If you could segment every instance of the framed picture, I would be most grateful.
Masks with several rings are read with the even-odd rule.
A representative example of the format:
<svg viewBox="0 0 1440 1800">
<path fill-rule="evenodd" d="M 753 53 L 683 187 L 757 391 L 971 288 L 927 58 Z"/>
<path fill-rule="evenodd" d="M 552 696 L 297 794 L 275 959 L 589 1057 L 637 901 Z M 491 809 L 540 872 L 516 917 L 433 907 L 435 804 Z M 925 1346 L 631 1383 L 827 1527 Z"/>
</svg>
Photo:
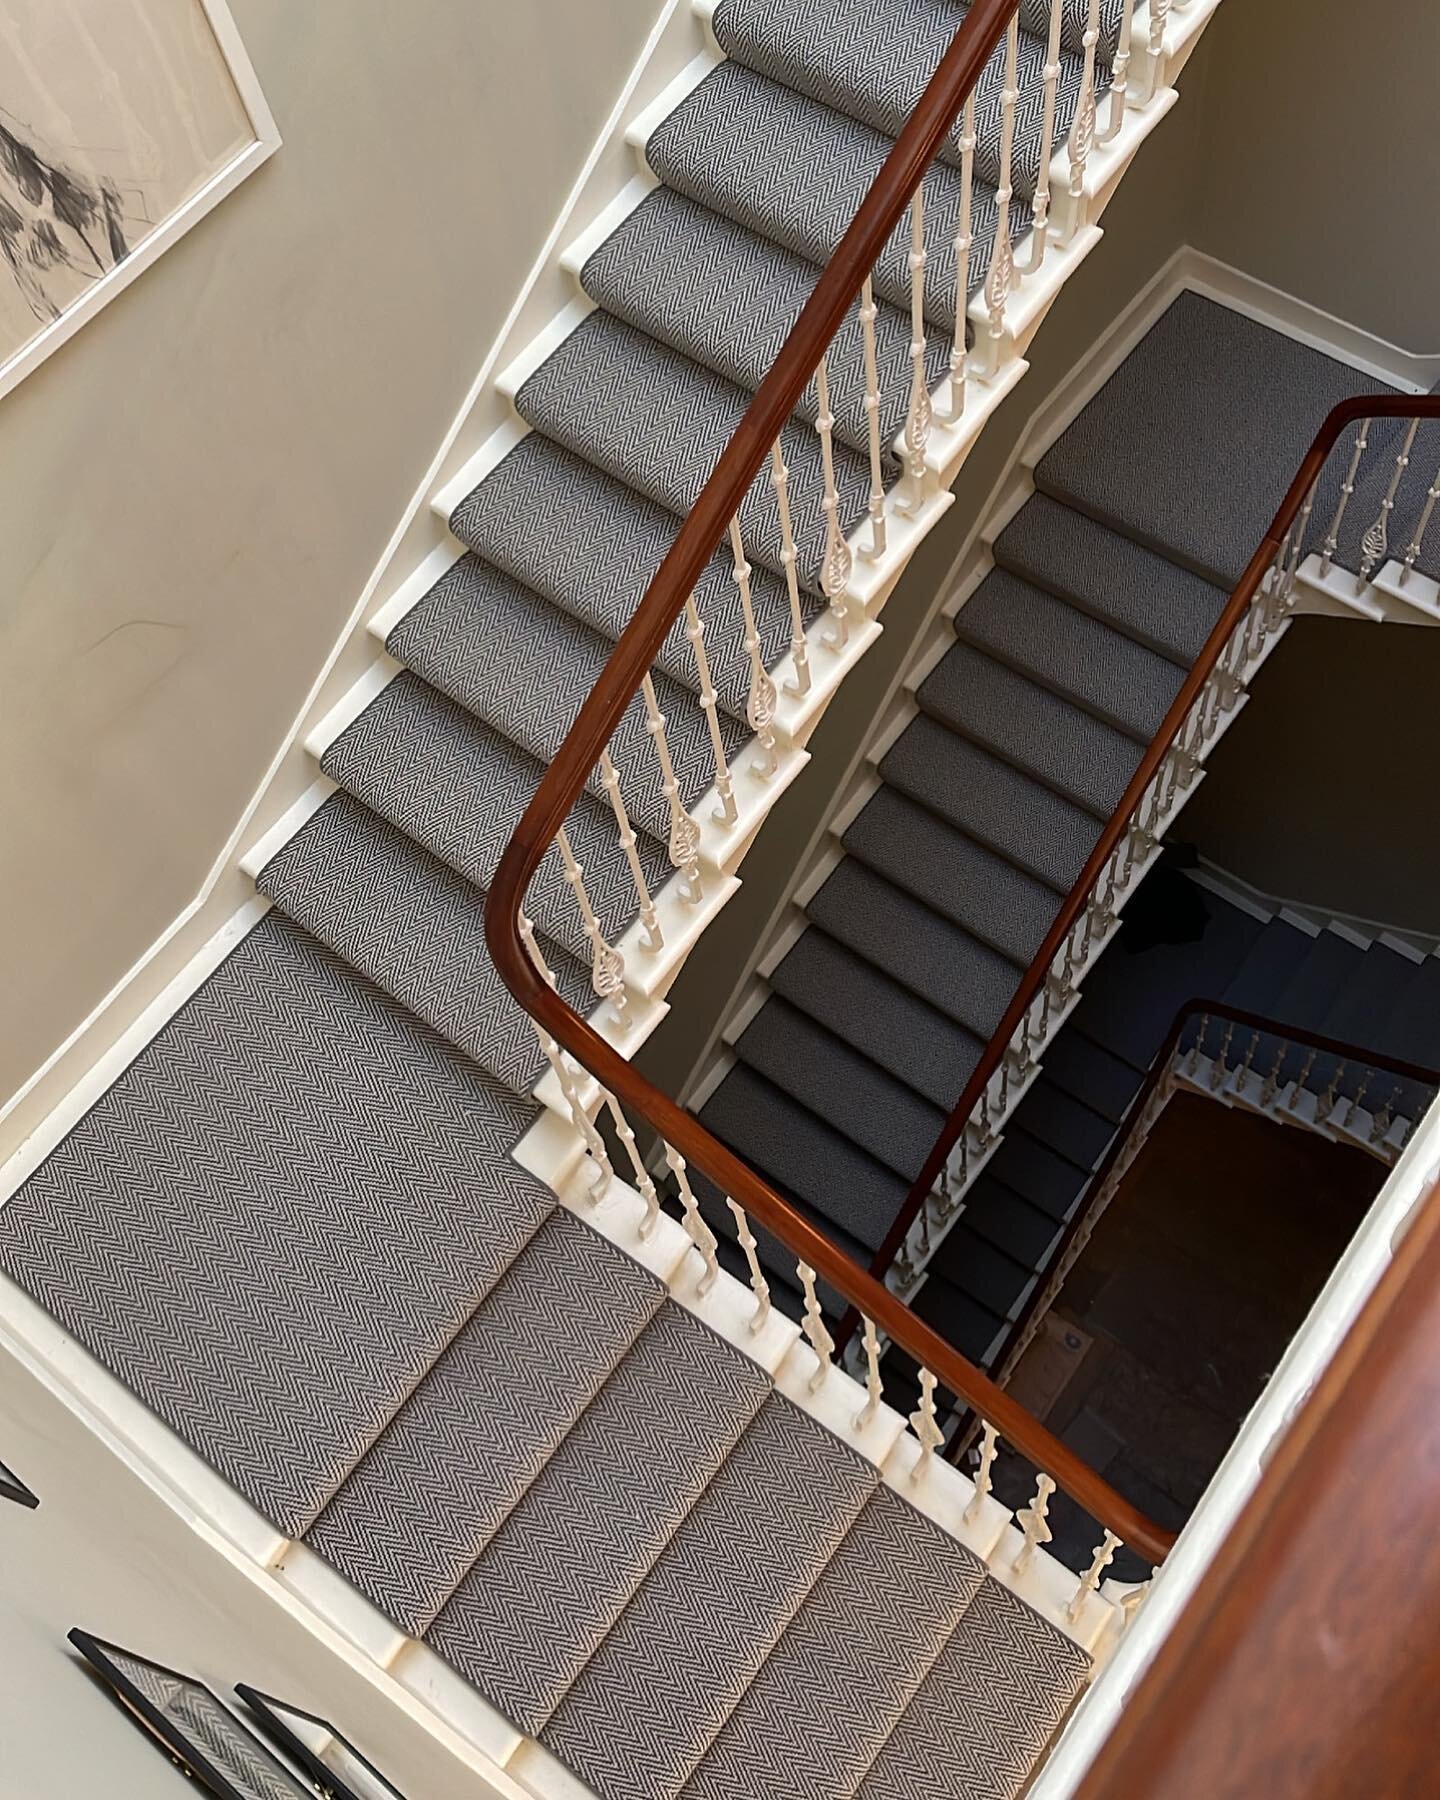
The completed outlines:
<svg viewBox="0 0 1440 1800">
<path fill-rule="evenodd" d="M 326 1721 L 264 1693 L 249 1684 L 236 1684 L 236 1692 L 258 1721 L 262 1730 L 310 1779 L 318 1791 L 337 1800 L 405 1800 L 400 1793 L 337 1729 Z"/>
<path fill-rule="evenodd" d="M 1 398 L 278 148 L 281 141 L 224 0 L 0 0 L 0 393 Z"/>
</svg>

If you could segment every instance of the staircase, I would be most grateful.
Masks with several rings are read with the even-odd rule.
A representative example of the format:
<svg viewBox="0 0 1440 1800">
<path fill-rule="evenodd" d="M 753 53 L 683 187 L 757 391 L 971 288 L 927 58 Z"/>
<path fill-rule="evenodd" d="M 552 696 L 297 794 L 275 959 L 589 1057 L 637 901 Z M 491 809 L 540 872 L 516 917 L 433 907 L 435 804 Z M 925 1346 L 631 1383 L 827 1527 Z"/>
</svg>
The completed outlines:
<svg viewBox="0 0 1440 1800">
<path fill-rule="evenodd" d="M 737 1324 L 736 1284 L 696 1268 L 691 1239 L 655 1211 L 632 1135 L 633 1188 L 607 1168 L 592 1119 L 601 1100 L 506 992 L 485 947 L 484 904 L 508 838 L 939 60 L 968 14 L 954 0 L 726 0 L 696 8 L 709 43 L 634 131 L 642 172 L 562 255 L 578 295 L 495 384 L 509 417 L 435 500 L 452 537 L 367 622 L 385 653 L 308 734 L 315 779 L 242 861 L 260 896 L 111 1081 L 0 1211 L 0 1268 L 283 1536 L 273 1574 L 363 1647 L 395 1632 L 471 1684 L 484 1723 L 474 1738 L 537 1794 L 642 1797 L 1010 1795 L 1022 1788 L 1121 1619 L 1094 1570 L 1079 1589 L 1045 1554 L 1044 1496 L 1020 1519 L 932 1457 L 933 1408 L 908 1421 L 832 1373 L 781 1316 Z M 1024 371 L 1022 350 L 1068 271 L 1099 236 L 1094 221 L 1212 7 L 1133 9 L 1127 0 L 1027 0 L 925 182 L 924 209 L 897 230 L 737 518 L 526 896 L 527 943 L 561 997 L 629 1052 L 664 1014 L 664 994 L 765 812 L 804 762 L 803 740 L 854 658 L 984 419 Z"/>
</svg>

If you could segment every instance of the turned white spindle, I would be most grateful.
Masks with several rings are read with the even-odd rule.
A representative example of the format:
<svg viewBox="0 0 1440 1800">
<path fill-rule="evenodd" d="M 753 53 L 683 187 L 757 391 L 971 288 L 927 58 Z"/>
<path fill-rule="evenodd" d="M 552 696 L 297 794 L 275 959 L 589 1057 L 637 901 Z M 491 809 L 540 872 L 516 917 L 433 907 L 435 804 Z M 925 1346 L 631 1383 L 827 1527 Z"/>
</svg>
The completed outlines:
<svg viewBox="0 0 1440 1800">
<path fill-rule="evenodd" d="M 950 361 L 950 388 L 946 417 L 952 423 L 960 420 L 965 410 L 968 354 L 967 337 L 967 312 L 970 282 L 970 259 L 973 242 L 973 164 L 977 140 L 975 95 L 972 89 L 964 105 L 960 140 L 961 160 L 961 186 L 959 220 L 955 244 L 956 281 L 955 328 Z"/>
<path fill-rule="evenodd" d="M 853 558 L 839 520 L 839 499 L 834 466 L 833 440 L 834 416 L 831 408 L 827 356 L 821 355 L 815 375 L 818 410 L 816 429 L 820 440 L 822 460 L 824 529 L 825 541 L 821 572 L 821 587 L 829 605 L 832 624 L 825 641 L 827 648 L 837 651 L 845 647 L 849 636 L 849 621 L 846 595 L 853 568 Z"/>
<path fill-rule="evenodd" d="M 1111 1563 L 1123 1541 L 1112 1531 L 1106 1528 L 1102 1543 L 1095 1549 L 1092 1562 L 1077 1587 L 1066 1609 L 1066 1618 L 1073 1623 L 1078 1620 L 1088 1595 L 1098 1590 L 1104 1571 Z"/>
<path fill-rule="evenodd" d="M 974 1493 L 965 1510 L 964 1521 L 968 1524 L 976 1523 L 991 1489 L 993 1466 L 998 1453 L 998 1434 L 996 1428 L 987 1421 L 982 1421 L 982 1434 L 978 1465 L 974 1478 Z"/>
<path fill-rule="evenodd" d="M 1353 449 L 1346 476 L 1342 484 L 1340 496 L 1328 530 L 1322 543 L 1320 573 L 1328 576 L 1338 544 L 1342 522 L 1350 500 L 1355 490 L 1357 473 L 1368 445 L 1368 435 L 1373 420 L 1367 418 L 1362 421 Z"/>
<path fill-rule="evenodd" d="M 1018 1523 L 1022 1526 L 1024 1541 L 1011 1566 L 1014 1573 L 1020 1573 L 1028 1566 L 1037 1548 L 1051 1541 L 1053 1533 L 1048 1521 L 1049 1499 L 1056 1489 L 1056 1481 L 1043 1471 L 1038 1477 L 1035 1495 L 1030 1505 L 1018 1515 Z"/>
<path fill-rule="evenodd" d="M 746 1258 L 750 1276 L 750 1286 L 756 1298 L 757 1306 L 749 1327 L 751 1333 L 759 1333 L 771 1309 L 771 1290 L 759 1263 L 757 1242 L 744 1209 L 734 1199 L 727 1196 L 727 1204 L 736 1222 L 737 1239 Z"/>
<path fill-rule="evenodd" d="M 921 1447 L 910 1477 L 912 1481 L 919 1481 L 929 1468 L 935 1452 L 944 1445 L 944 1433 L 939 1424 L 935 1400 L 936 1378 L 930 1370 L 922 1367 L 920 1371 L 920 1398 L 916 1410 L 909 1415 L 909 1423 Z"/>
<path fill-rule="evenodd" d="M 621 790 L 619 772 L 607 750 L 601 753 L 600 762 L 601 778 L 615 818 L 620 843 L 630 869 L 638 900 L 640 917 L 646 933 L 645 949 L 653 955 L 663 947 L 663 938 L 652 896 L 638 853 L 637 840 Z"/>
<path fill-rule="evenodd" d="M 874 297 L 872 276 L 867 274 L 863 283 L 859 316 L 861 322 L 864 354 L 865 394 L 870 473 L 869 514 L 871 529 L 870 545 L 860 553 L 869 560 L 877 560 L 885 553 L 886 543 L 885 495 L 880 417 L 880 401 L 875 324 L 879 311 Z"/>
<path fill-rule="evenodd" d="M 1394 509 L 1398 488 L 1408 466 L 1420 421 L 1417 417 L 1409 425 L 1376 518 L 1363 536 L 1361 547 L 1362 555 L 1357 577 L 1357 592 L 1364 587 L 1375 567 L 1384 560 L 1388 549 L 1390 517 Z"/>
<path fill-rule="evenodd" d="M 693 593 L 685 603 L 685 634 L 691 646 L 700 682 L 699 698 L 711 743 L 719 804 L 712 813 L 717 823 L 733 825 L 738 817 L 731 774 L 717 715 L 718 697 L 713 681 L 704 641 L 706 628 L 700 616 Z"/>
<path fill-rule="evenodd" d="M 1347 1130 L 1351 1127 L 1357 1113 L 1363 1108 L 1375 1071 L 1368 1068 L 1364 1072 L 1356 1092 L 1348 1103 L 1342 1127 Z"/>
<path fill-rule="evenodd" d="M 1096 46 L 1099 36 L 1099 0 L 1090 0 L 1086 28 L 1083 35 L 1084 57 L 1081 92 L 1068 143 L 1069 161 L 1068 188 L 1069 204 L 1066 228 L 1067 241 L 1074 236 L 1082 219 L 1086 168 L 1096 137 L 1098 101 L 1096 78 Z"/>
<path fill-rule="evenodd" d="M 1373 1115 L 1369 1140 L 1372 1145 L 1379 1145 L 1384 1139 L 1393 1123 L 1402 1092 L 1401 1086 L 1397 1084 L 1379 1111 Z"/>
<path fill-rule="evenodd" d="M 1124 0 L 1119 27 L 1115 56 L 1112 65 L 1108 117 L 1098 140 L 1102 144 L 1109 144 L 1119 133 L 1125 113 L 1132 38 L 1134 0 Z"/>
<path fill-rule="evenodd" d="M 1040 156 L 1037 185 L 1032 204 L 1032 248 L 1026 272 L 1033 273 L 1041 267 L 1048 244 L 1048 224 L 1051 200 L 1051 166 L 1054 150 L 1056 99 L 1059 77 L 1061 72 L 1060 51 L 1061 30 L 1065 0 L 1051 0 L 1046 56 L 1042 74 L 1044 92 L 1040 141 Z"/>
<path fill-rule="evenodd" d="M 670 818 L 670 829 L 667 848 L 671 864 L 683 877 L 679 892 L 686 902 L 696 905 L 704 895 L 698 857 L 701 838 L 700 828 L 683 805 L 667 737 L 667 720 L 660 708 L 652 677 L 648 672 L 642 679 L 642 691 L 649 734 L 656 751 Z"/>
<path fill-rule="evenodd" d="M 802 1329 L 817 1358 L 817 1365 L 808 1385 L 811 1392 L 818 1392 L 830 1371 L 830 1358 L 834 1349 L 834 1341 L 825 1324 L 816 1289 L 816 1272 L 807 1263 L 798 1262 L 797 1270 L 804 1296 L 804 1311 Z"/>
<path fill-rule="evenodd" d="M 1017 99 L 1018 13 L 1012 13 L 1006 37 L 1002 102 L 1000 178 L 996 194 L 996 233 L 985 284 L 985 305 L 989 320 L 989 347 L 986 373 L 993 378 L 1000 370 L 1006 308 L 1015 273 L 1010 226 L 1010 207 L 1013 196 L 1013 171 L 1015 112 Z"/>
<path fill-rule="evenodd" d="M 1147 48 L 1147 70 L 1146 103 L 1153 103 L 1161 91 L 1165 74 L 1165 37 L 1171 0 L 1150 0 L 1149 24 Z"/>
<path fill-rule="evenodd" d="M 1436 475 L 1429 488 L 1411 540 L 1404 551 L 1403 566 L 1399 579 L 1402 586 L 1407 582 L 1418 560 L 1429 525 L 1437 504 L 1440 500 L 1440 470 Z"/>
<path fill-rule="evenodd" d="M 635 1186 L 645 1202 L 645 1213 L 638 1228 L 638 1236 L 642 1242 L 648 1239 L 659 1217 L 660 1205 L 657 1187 L 639 1150 L 635 1133 L 617 1099 L 609 1090 L 602 1089 L 603 1100 L 611 1116 L 616 1134 L 625 1150 L 633 1172 Z"/>
<path fill-rule="evenodd" d="M 863 1346 L 866 1363 L 867 1401 L 854 1420 L 856 1429 L 863 1429 L 875 1417 L 883 1397 L 883 1383 L 880 1368 L 880 1346 L 878 1333 L 874 1321 L 867 1316 L 863 1316 Z"/>
<path fill-rule="evenodd" d="M 590 1197 L 597 1200 L 608 1186 L 613 1172 L 603 1140 L 582 1103 L 575 1083 L 573 1068 L 559 1044 L 532 1018 L 531 1023 L 568 1107 L 572 1122 L 585 1143 L 592 1160 L 593 1170 L 590 1183 Z M 556 978 L 538 944 L 532 920 L 522 912 L 518 920 L 519 934 L 533 964 L 551 989 L 556 989 Z"/>
<path fill-rule="evenodd" d="M 665 1159 L 675 1179 L 681 1200 L 684 1226 L 694 1246 L 700 1253 L 704 1267 L 696 1289 L 696 1294 L 702 1297 L 711 1290 L 719 1274 L 718 1240 L 702 1216 L 688 1177 L 688 1166 L 682 1154 L 667 1142 L 664 1148 Z"/>
<path fill-rule="evenodd" d="M 925 361 L 926 346 L 924 304 L 926 261 L 923 184 L 914 193 L 911 204 L 911 247 L 908 258 L 911 300 L 911 385 L 903 438 L 908 486 L 902 497 L 903 510 L 912 514 L 921 506 L 928 490 L 926 455 L 933 418 Z"/>
<path fill-rule="evenodd" d="M 1288 1041 L 1282 1040 L 1264 1080 L 1260 1097 L 1260 1105 L 1265 1109 L 1273 1105 L 1278 1094 L 1282 1067 L 1290 1046 Z"/>
<path fill-rule="evenodd" d="M 807 642 L 798 584 L 797 555 L 789 497 L 789 471 L 784 459 L 781 443 L 778 438 L 772 447 L 771 480 L 775 493 L 782 538 L 782 560 L 787 590 L 791 623 L 791 648 L 795 671 L 795 678 L 785 684 L 787 692 L 800 697 L 809 692 L 811 684 Z"/>
<path fill-rule="evenodd" d="M 561 852 L 565 878 L 572 891 L 580 913 L 585 933 L 592 947 L 592 985 L 598 997 L 609 1002 L 617 1024 L 627 1026 L 629 1022 L 627 991 L 624 978 L 624 961 L 621 953 L 608 943 L 595 913 L 583 880 L 583 869 L 576 859 L 566 831 L 562 827 L 555 836 Z"/>
<path fill-rule="evenodd" d="M 746 718 L 760 745 L 760 754 L 752 763 L 752 772 L 767 780 L 778 768 L 778 755 L 773 724 L 777 702 L 775 685 L 764 665 L 761 644 L 755 619 L 750 578 L 752 570 L 745 554 L 739 519 L 737 514 L 731 521 L 729 531 L 734 560 L 732 572 L 740 597 L 744 627 L 744 644 L 750 664 L 750 681 Z"/>
</svg>

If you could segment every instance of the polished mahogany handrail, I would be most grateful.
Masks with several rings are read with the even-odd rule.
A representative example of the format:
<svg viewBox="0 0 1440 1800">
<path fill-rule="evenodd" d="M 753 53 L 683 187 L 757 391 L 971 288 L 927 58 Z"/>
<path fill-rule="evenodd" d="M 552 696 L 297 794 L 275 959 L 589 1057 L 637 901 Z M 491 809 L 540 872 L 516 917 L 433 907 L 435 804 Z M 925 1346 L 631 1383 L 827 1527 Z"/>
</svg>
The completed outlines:
<svg viewBox="0 0 1440 1800">
<path fill-rule="evenodd" d="M 1270 526 L 1200 652 L 1007 1007 L 871 1265 L 872 1273 L 883 1277 L 948 1164 L 950 1153 L 959 1141 L 1031 1007 L 1044 988 L 1058 954 L 1081 917 L 1113 854 L 1121 845 L 1144 798 L 1183 729 L 1194 705 L 1258 592 L 1334 446 L 1346 427 L 1363 418 L 1440 418 L 1440 396 L 1377 394 L 1356 396 L 1335 406 L 1324 420 L 1276 512 Z M 852 1310 L 836 1334 L 842 1346 L 859 1322 Z"/>
<path fill-rule="evenodd" d="M 1067 1255 L 1089 1223 L 1097 1202 L 1175 1056 L 1188 1022 L 1198 1017 L 1208 1017 L 1337 1058 L 1361 1068 L 1373 1068 L 1440 1091 L 1440 1072 L 1379 1052 L 1346 1043 L 1217 1000 L 1197 997 L 1186 1002 L 1178 1011 L 1099 1164 L 1086 1180 L 1084 1197 L 1067 1224 L 1047 1263 L 1047 1271 L 1062 1269 Z M 1010 1326 L 991 1364 L 1003 1374 L 1005 1361 L 1028 1332 L 1043 1302 L 1048 1283 L 1040 1280 Z M 973 1435 L 965 1423 L 953 1434 L 948 1453 L 956 1460 Z"/>
<path fill-rule="evenodd" d="M 512 994 L 546 1032 L 723 1190 L 966 1404 L 977 1409 L 1015 1448 L 1049 1473 L 1078 1503 L 1153 1563 L 1164 1559 L 1174 1537 L 1130 1503 L 805 1218 L 693 1118 L 645 1079 L 550 988 L 526 951 L 519 926 L 525 892 L 690 594 L 809 383 L 826 349 L 907 207 L 1016 11 L 1017 0 L 976 0 L 698 498 L 506 847 L 486 900 L 486 940 L 496 967 Z"/>
</svg>

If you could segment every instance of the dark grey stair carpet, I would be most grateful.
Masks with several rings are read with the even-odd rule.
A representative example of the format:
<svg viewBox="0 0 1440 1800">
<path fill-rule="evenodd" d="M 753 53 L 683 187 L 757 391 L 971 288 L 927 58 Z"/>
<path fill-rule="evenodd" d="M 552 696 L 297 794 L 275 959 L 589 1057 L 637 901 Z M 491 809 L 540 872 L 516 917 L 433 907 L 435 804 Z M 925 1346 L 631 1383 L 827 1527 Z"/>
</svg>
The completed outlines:
<svg viewBox="0 0 1440 1800">
<path fill-rule="evenodd" d="M 391 632 L 387 648 L 419 676 L 548 767 L 584 702 L 603 673 L 613 647 L 609 641 L 511 579 L 471 556 L 456 563 Z M 659 839 L 669 837 L 669 808 L 642 698 L 636 695 L 609 744 L 632 819 Z M 654 681 L 683 805 L 693 806 L 714 781 L 714 757 L 702 709 L 694 692 L 657 673 Z M 751 733 L 723 714 L 719 719 L 728 758 L 737 757 Z M 592 795 L 605 797 L 598 767 L 587 784 Z"/>
<path fill-rule="evenodd" d="M 256 883 L 293 920 L 519 1094 L 528 1094 L 546 1064 L 532 1024 L 506 989 L 490 959 L 484 936 L 484 893 L 342 791 L 333 796 L 263 868 Z M 588 971 L 558 945 L 541 940 L 541 949 L 570 1005 L 587 1012 L 595 1002 Z"/>
<path fill-rule="evenodd" d="M 1045 1077 L 1114 1125 L 1125 1117 L 1139 1087 L 1140 1071 L 1087 1035 L 1076 1020 L 1072 1020 L 1046 1049 L 1044 1061 Z M 1114 954 L 1125 954 L 1122 948 Z"/>
<path fill-rule="evenodd" d="M 91 1109 L 0 1213 L 0 1267 L 285 1534 L 300 1535 L 554 1207 L 554 1197 L 508 1155 L 535 1113 L 295 925 L 270 912 Z"/>
<path fill-rule="evenodd" d="M 1004 1141 L 995 1154 L 990 1169 L 1024 1199 L 1059 1223 L 1064 1221 L 1088 1180 L 1088 1172 L 1024 1129 L 1024 1123 L 1017 1113 L 1006 1129 Z"/>
<path fill-rule="evenodd" d="M 734 1046 L 737 1058 L 906 1180 L 914 1180 L 943 1125 L 947 1115 L 777 995 L 771 996 Z"/>
<path fill-rule="evenodd" d="M 998 1318 L 1005 1319 L 1012 1316 L 1032 1277 L 1032 1268 L 995 1245 L 989 1238 L 971 1228 L 963 1214 L 945 1239 L 943 1267 L 937 1259 L 936 1271 Z"/>
<path fill-rule="evenodd" d="M 772 1388 L 760 1369 L 682 1308 L 667 1301 L 655 1316 L 475 1562 L 425 1637 L 520 1730 L 537 1735 L 736 1445 Z"/>
<path fill-rule="evenodd" d="M 679 1794 L 878 1484 L 876 1471 L 788 1401 L 773 1394 L 680 1528 L 541 1734 L 546 1747 L 607 1800 L 647 1800 Z"/>
<path fill-rule="evenodd" d="M 452 532 L 485 563 L 547 599 L 613 644 L 628 624 L 679 531 L 682 519 L 537 432 L 530 432 L 457 507 L 449 519 Z M 743 621 L 728 546 L 722 546 L 702 573 L 694 588 L 719 706 L 738 722 L 744 722 L 749 680 Z M 752 598 L 763 661 L 770 668 L 789 651 L 792 628 L 784 580 L 757 563 L 751 573 Z M 701 680 L 683 614 L 670 629 L 655 666 L 697 695 Z M 823 605 L 808 590 L 802 598 L 807 622 Z M 403 658 L 398 630 L 388 640 L 391 653 Z M 444 631 L 444 616 L 428 624 L 427 631 Z"/>
<path fill-rule="evenodd" d="M 1041 489 L 1231 590 L 1258 547 L 1290 480 L 1329 410 L 1343 399 L 1384 389 L 1372 374 L 1361 372 L 1189 291 L 1172 305 L 1037 466 L 1036 479 Z M 1160 446 L 1184 442 L 1184 458 L 1166 456 Z"/>
<path fill-rule="evenodd" d="M 767 1800 L 847 1800 L 985 1580 L 984 1564 L 884 1485 L 875 1490 L 682 1791 L 682 1800 L 736 1800 L 740 1796 L 764 1795 Z"/>
<path fill-rule="evenodd" d="M 1026 1130 L 1084 1170 L 1093 1168 L 1107 1149 L 1114 1134 L 1114 1123 L 1070 1094 L 1056 1081 L 1051 1079 L 1046 1068 L 1024 1096 Z"/>
<path fill-rule="evenodd" d="M 1440 1068 L 1440 960 L 1432 954 L 1417 968 L 1409 993 L 1396 1009 L 1391 1021 L 1391 1045 L 1393 1054 L 1428 1068 Z"/>
<path fill-rule="evenodd" d="M 963 1218 L 968 1228 L 1014 1260 L 1032 1270 L 1041 1268 L 1055 1241 L 1058 1228 L 1056 1220 L 1031 1205 L 986 1169 L 966 1192 Z M 947 1238 L 937 1250 L 933 1267 L 953 1283 L 957 1278 Z"/>
<path fill-rule="evenodd" d="M 1088 1660 L 1077 1646 L 993 1579 L 987 1579 L 857 1791 L 857 1800 L 915 1800 L 918 1795 L 963 1794 L 967 1800 L 1009 1800 L 1021 1792 L 1035 1764 L 1081 1690 L 1088 1673 Z"/>
<path fill-rule="evenodd" d="M 1273 1017 L 1281 993 L 1308 953 L 1312 940 L 1307 932 L 1278 918 L 1269 922 L 1259 934 L 1220 997 L 1240 1010 Z"/>
<path fill-rule="evenodd" d="M 599 310 L 588 317 L 524 384 L 515 400 L 521 416 L 534 427 L 677 514 L 688 513 L 749 405 L 752 394 Z M 791 419 L 780 439 L 790 478 L 790 499 L 800 581 L 817 590 L 824 549 L 824 483 L 818 434 L 808 424 Z M 760 473 L 739 511 L 748 559 L 783 575 L 784 548 L 768 469 Z M 869 484 L 867 459 L 844 444 L 835 445 L 834 459 L 840 527 L 847 533 L 867 514 Z"/>
<path fill-rule="evenodd" d="M 656 190 L 587 260 L 581 278 L 587 294 L 608 312 L 740 387 L 755 391 L 772 365 L 820 278 L 820 267 L 664 186 Z M 905 423 L 911 377 L 911 337 L 909 313 L 880 300 L 874 324 L 881 433 L 891 480 L 900 468 L 889 447 Z M 866 456 L 869 450 L 864 341 L 857 307 L 852 309 L 826 351 L 830 399 L 836 437 Z M 931 388 L 937 387 L 949 370 L 950 332 L 937 326 L 927 333 L 926 364 Z M 819 416 L 815 383 L 809 385 L 798 411 L 813 423 Z"/>
<path fill-rule="evenodd" d="M 305 1540 L 405 1632 L 422 1636 L 491 1538 L 664 1301 L 660 1282 L 572 1214 L 555 1209 L 308 1530 Z"/>
<path fill-rule="evenodd" d="M 1325 928 L 1310 940 L 1309 947 L 1274 1002 L 1274 1015 L 1279 1022 L 1301 1029 L 1321 1031 L 1333 1005 L 1346 985 L 1359 971 L 1368 953 L 1333 931 Z"/>
<path fill-rule="evenodd" d="M 364 804 L 480 888 L 489 888 L 503 850 L 544 775 L 544 765 L 416 677 L 403 675 L 390 683 L 320 760 L 324 772 Z M 593 907 L 611 938 L 618 937 L 637 913 L 638 902 L 633 875 L 619 845 L 614 814 L 608 802 L 583 793 L 565 824 Z M 539 931 L 587 964 L 592 950 L 557 847 L 552 846 L 526 893 L 525 907 Z M 672 873 L 665 846 L 644 830 L 637 832 L 636 851 L 652 893 L 660 891 Z"/>
<path fill-rule="evenodd" d="M 893 145 L 892 138 L 731 60 L 721 65 L 653 132 L 644 149 L 648 163 L 666 185 L 821 266 L 830 258 Z M 932 165 L 925 182 L 926 237 L 925 306 L 927 319 L 952 334 L 956 318 L 958 264 L 954 247 L 961 213 L 960 171 L 941 163 Z M 906 311 L 909 307 L 911 230 L 908 214 L 896 227 L 872 270 L 875 295 Z M 998 219 L 994 188 L 979 178 L 974 183 L 968 292 L 983 286 L 993 249 Z M 1011 237 L 1018 242 L 1031 223 L 1028 205 L 1018 194 L 1011 203 Z"/>
<path fill-rule="evenodd" d="M 945 1112 L 949 1110 L 978 1061 L 982 1046 L 979 1038 L 938 1011 L 814 926 L 807 929 L 768 979 L 771 989 L 848 1043 L 864 1041 L 868 1056 Z"/>
<path fill-rule="evenodd" d="M 942 1273 L 932 1270 L 908 1302 L 917 1315 L 941 1334 L 970 1361 L 982 1369 L 988 1365 L 990 1351 L 1002 1331 L 1003 1320 L 968 1293 L 950 1283 Z M 910 1409 L 910 1394 L 918 1395 L 918 1365 L 904 1353 L 894 1349 L 886 1359 L 886 1387 L 890 1385 L 889 1369 L 893 1366 L 908 1377 L 912 1386 L 903 1389 Z"/>
</svg>

